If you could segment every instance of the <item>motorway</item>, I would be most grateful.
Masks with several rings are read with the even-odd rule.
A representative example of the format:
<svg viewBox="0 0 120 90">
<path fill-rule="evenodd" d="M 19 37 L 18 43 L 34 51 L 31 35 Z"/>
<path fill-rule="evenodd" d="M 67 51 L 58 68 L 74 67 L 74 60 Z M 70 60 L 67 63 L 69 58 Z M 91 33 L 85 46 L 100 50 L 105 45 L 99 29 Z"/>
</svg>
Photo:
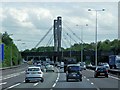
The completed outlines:
<svg viewBox="0 0 120 90">
<path fill-rule="evenodd" d="M 25 70 L 27 69 L 28 65 L 24 64 L 23 65 L 17 68 L 11 69 L 7 69 L 2 71 L 2 78 L 0 78 L 0 79 L 2 82 L 0 84 L 0 88 L 2 85 L 2 90 L 18 90 L 16 89 L 21 90 L 35 90 L 33 89 L 41 90 L 39 89 L 44 90 L 42 89 L 49 90 L 63 89 L 67 90 L 69 89 L 74 90 L 78 89 L 79 90 L 119 90 L 118 88 L 120 83 L 120 79 L 115 76 L 111 75 L 109 75 L 109 78 L 99 77 L 100 78 L 96 78 L 92 77 L 94 76 L 94 71 L 90 70 L 83 70 L 82 73 L 83 77 L 83 81 L 81 82 L 76 81 L 72 80 L 68 82 L 66 82 L 66 75 L 67 74 L 63 73 L 63 69 L 55 68 L 55 72 L 44 72 L 44 79 L 45 79 L 43 83 L 39 82 L 35 82 L 25 83 L 24 78 L 25 80 Z"/>
</svg>

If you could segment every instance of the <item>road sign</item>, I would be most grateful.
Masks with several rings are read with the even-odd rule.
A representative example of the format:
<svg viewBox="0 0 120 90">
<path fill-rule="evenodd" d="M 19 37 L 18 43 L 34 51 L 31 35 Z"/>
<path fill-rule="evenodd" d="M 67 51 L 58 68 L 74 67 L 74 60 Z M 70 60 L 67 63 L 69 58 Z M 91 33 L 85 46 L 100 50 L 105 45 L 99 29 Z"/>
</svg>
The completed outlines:
<svg viewBox="0 0 120 90">
<path fill-rule="evenodd" d="M 0 44 L 0 61 L 3 61 L 4 59 L 4 44 Z"/>
</svg>

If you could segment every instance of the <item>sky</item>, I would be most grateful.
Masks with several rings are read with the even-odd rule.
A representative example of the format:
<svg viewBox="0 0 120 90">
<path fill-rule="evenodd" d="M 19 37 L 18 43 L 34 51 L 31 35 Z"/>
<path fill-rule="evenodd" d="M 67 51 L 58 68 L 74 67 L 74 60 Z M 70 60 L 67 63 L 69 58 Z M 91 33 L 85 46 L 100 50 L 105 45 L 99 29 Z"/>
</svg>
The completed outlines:
<svg viewBox="0 0 120 90">
<path fill-rule="evenodd" d="M 96 24 L 98 25 L 97 29 L 98 33 L 97 35 L 98 39 L 97 41 L 103 41 L 107 39 L 112 40 L 117 39 L 118 37 L 118 2 L 78 2 L 77 0 L 73 2 L 62 2 L 59 0 L 60 2 L 34 2 L 28 1 L 30 2 L 7 2 L 10 0 L 6 0 L 6 2 L 1 2 L 0 5 L 1 5 L 0 10 L 0 21 L 1 23 L 0 28 L 0 32 L 4 33 L 6 31 L 10 34 L 14 34 L 10 36 L 18 47 L 20 51 L 21 50 L 34 48 L 35 46 L 47 32 L 53 25 L 53 21 L 59 16 L 63 17 L 62 18 L 62 47 L 66 48 L 70 47 L 70 42 L 69 44 L 70 40 L 72 45 L 77 42 L 77 43 L 82 42 L 74 35 L 69 31 L 71 30 L 79 37 L 81 38 L 81 30 L 83 33 L 83 40 L 86 44 L 87 43 L 95 42 L 95 25 L 96 27 L 95 19 L 96 21 L 95 11 L 88 11 L 89 8 L 93 10 L 100 10 L 105 9 L 105 11 L 98 11 L 97 18 L 98 23 Z M 53 28 L 51 31 L 45 39 L 41 42 L 39 46 L 47 46 L 51 37 L 53 38 Z M 68 33 L 72 38 L 71 40 L 70 37 L 65 33 Z M 53 40 L 50 45 L 52 46 L 53 44 Z M 85 25 L 88 24 L 88 26 Z"/>
</svg>

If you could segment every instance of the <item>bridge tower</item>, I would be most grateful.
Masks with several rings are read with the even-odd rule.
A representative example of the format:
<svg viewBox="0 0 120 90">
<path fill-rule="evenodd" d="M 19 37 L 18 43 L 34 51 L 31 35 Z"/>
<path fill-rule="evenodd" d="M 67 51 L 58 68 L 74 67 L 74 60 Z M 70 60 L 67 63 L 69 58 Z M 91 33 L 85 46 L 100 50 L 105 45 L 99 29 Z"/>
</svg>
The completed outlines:
<svg viewBox="0 0 120 90">
<path fill-rule="evenodd" d="M 54 35 L 54 51 L 58 53 L 58 55 L 61 50 L 61 44 L 62 30 L 62 17 L 58 16 L 56 21 L 56 18 L 54 21 L 54 31 L 53 29 Z M 60 57 L 58 56 L 54 59 L 58 60 Z"/>
</svg>

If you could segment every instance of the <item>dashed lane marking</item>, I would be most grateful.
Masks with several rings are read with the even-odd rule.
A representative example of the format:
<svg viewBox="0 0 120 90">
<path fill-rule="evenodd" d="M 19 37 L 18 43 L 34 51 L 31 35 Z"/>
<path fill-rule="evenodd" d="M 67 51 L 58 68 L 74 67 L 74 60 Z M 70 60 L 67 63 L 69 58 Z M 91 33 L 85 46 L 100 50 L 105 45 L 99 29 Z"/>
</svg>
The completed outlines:
<svg viewBox="0 0 120 90">
<path fill-rule="evenodd" d="M 18 83 L 14 85 L 13 85 L 7 88 L 10 89 L 17 86 L 21 84 L 22 83 Z"/>
<path fill-rule="evenodd" d="M 6 82 L 2 82 L 4 83 L 0 83 L 0 85 L 3 85 L 8 83 Z"/>
<path fill-rule="evenodd" d="M 32 86 L 37 86 L 39 84 L 37 83 L 36 83 Z"/>
<path fill-rule="evenodd" d="M 57 79 L 56 80 L 52 87 L 54 88 L 56 85 L 59 79 L 60 75 L 59 70 L 57 68 L 58 74 Z"/>
<path fill-rule="evenodd" d="M 94 85 L 94 83 L 90 83 L 93 85 Z"/>
<path fill-rule="evenodd" d="M 24 70 L 23 72 L 11 74 L 4 77 L 2 78 L 1 76 L 0 80 L 5 80 L 13 77 L 20 76 L 18 75 L 22 74 L 26 72 Z"/>
</svg>

